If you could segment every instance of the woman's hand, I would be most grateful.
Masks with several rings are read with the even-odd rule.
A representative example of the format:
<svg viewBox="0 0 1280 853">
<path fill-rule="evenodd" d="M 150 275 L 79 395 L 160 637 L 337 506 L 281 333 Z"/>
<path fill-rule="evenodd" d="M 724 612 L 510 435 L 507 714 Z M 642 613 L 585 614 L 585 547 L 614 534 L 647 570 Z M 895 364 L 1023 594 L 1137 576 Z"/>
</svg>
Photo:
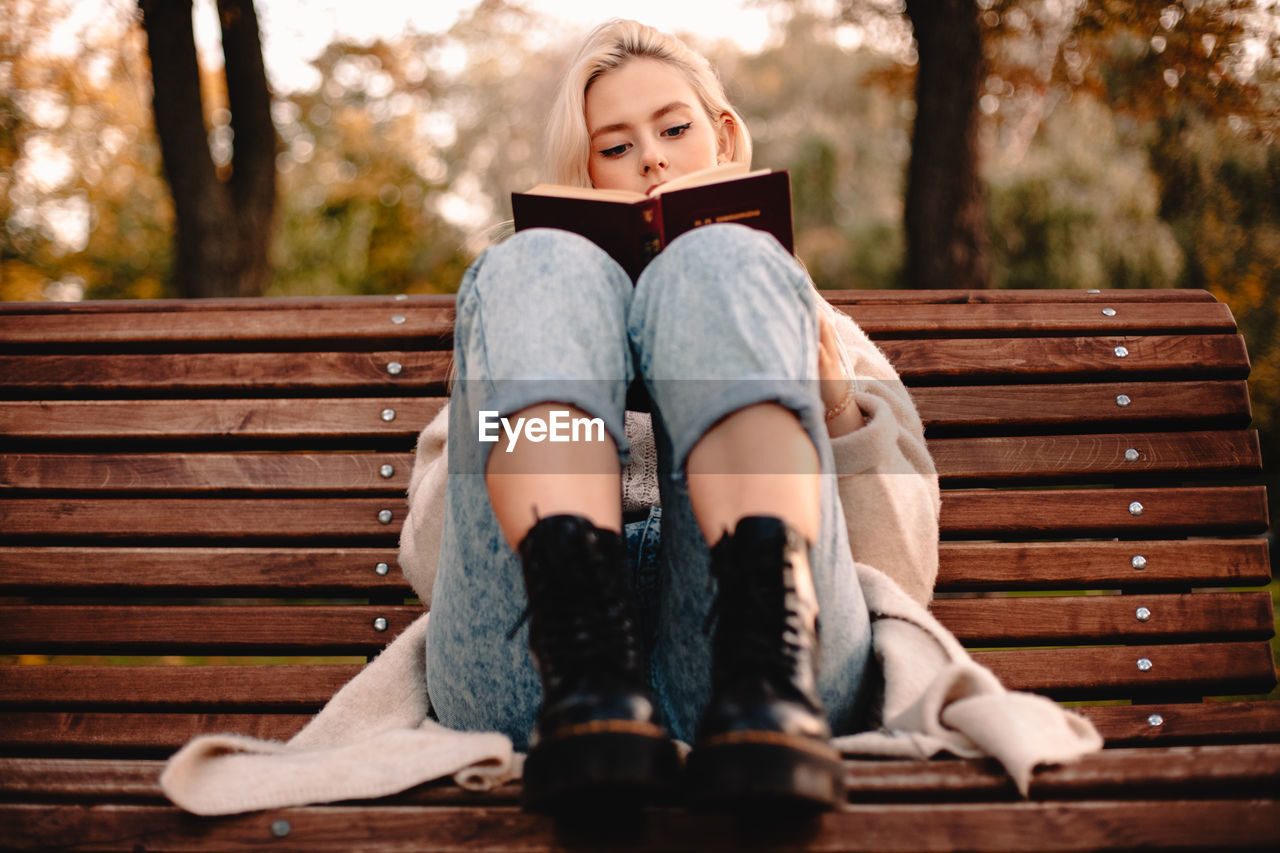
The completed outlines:
<svg viewBox="0 0 1280 853">
<path fill-rule="evenodd" d="M 847 399 L 852 389 L 850 377 L 845 376 L 839 354 L 839 342 L 833 325 L 824 312 L 818 311 L 819 335 L 818 365 L 821 393 L 824 410 L 828 413 L 844 404 L 842 410 L 827 421 L 828 434 L 833 438 L 847 433 L 864 425 L 865 421 L 859 408 L 852 399 Z"/>
</svg>

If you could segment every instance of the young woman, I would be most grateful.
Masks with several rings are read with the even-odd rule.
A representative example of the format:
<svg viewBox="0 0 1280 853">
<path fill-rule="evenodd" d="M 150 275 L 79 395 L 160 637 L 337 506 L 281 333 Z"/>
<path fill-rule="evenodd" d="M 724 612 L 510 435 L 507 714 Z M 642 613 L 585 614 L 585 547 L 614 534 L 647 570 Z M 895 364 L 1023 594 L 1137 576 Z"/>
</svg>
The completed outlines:
<svg viewBox="0 0 1280 853">
<path fill-rule="evenodd" d="M 738 225 L 709 225 L 675 239 L 634 282 L 605 252 L 575 233 L 546 229 L 526 230 L 485 252 L 468 271 L 458 291 L 451 402 L 420 439 L 400 562 L 416 587 L 432 589 L 425 672 L 435 715 L 451 729 L 502 731 L 529 754 L 524 773 L 526 802 L 537 809 L 576 804 L 582 795 L 631 797 L 669 785 L 678 774 L 674 738 L 693 745 L 684 771 L 690 794 L 713 803 L 765 800 L 830 807 L 841 798 L 841 764 L 828 738 L 858 730 L 876 680 L 869 677 L 870 621 L 852 561 L 869 561 L 926 601 L 936 568 L 938 486 L 915 410 L 886 360 L 852 322 L 828 308 L 800 265 L 772 236 Z M 676 39 L 634 22 L 613 20 L 591 33 L 565 79 L 549 123 L 549 177 L 558 183 L 649 191 L 666 181 L 726 161 L 750 162 L 751 138 L 707 61 Z M 625 411 L 631 383 L 642 383 L 652 404 L 649 414 Z M 539 440 L 570 422 L 588 427 L 568 441 Z"/>
</svg>

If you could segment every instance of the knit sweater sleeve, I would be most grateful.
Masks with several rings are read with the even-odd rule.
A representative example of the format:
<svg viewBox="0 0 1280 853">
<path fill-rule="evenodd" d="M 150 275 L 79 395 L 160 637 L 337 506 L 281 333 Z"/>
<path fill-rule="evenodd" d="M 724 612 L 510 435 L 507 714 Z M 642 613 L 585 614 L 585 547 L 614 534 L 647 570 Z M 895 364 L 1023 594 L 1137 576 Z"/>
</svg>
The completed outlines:
<svg viewBox="0 0 1280 853">
<path fill-rule="evenodd" d="M 832 449 L 852 555 L 856 561 L 874 566 L 899 584 L 915 601 L 926 605 L 931 598 L 938 567 L 939 516 L 941 503 L 936 469 L 926 447 L 922 421 L 906 389 L 886 357 L 851 319 L 839 311 L 829 310 L 846 357 L 845 369 L 855 385 L 855 400 L 866 420 L 866 425 L 832 440 Z"/>
<path fill-rule="evenodd" d="M 408 510 L 402 530 L 399 548 L 399 563 L 404 575 L 425 605 L 429 607 L 438 561 L 443 530 L 445 495 L 448 478 L 446 445 L 449 421 L 447 403 L 419 435 L 408 490 Z"/>
</svg>

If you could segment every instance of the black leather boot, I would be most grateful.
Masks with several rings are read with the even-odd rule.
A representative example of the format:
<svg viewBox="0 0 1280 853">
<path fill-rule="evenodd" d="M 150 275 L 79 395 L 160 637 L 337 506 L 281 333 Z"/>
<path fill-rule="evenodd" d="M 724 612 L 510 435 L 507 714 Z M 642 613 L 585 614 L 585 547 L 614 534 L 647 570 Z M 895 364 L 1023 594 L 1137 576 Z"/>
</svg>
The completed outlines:
<svg viewBox="0 0 1280 853">
<path fill-rule="evenodd" d="M 726 534 L 711 550 L 711 571 L 719 586 L 712 614 L 717 621 L 712 649 L 712 697 L 704 712 L 686 771 L 686 791 L 693 804 L 714 807 L 788 806 L 803 810 L 832 808 L 844 798 L 843 769 L 839 753 L 828 744 L 831 734 L 824 708 L 816 689 L 819 648 L 817 605 L 809 579 L 797 577 L 792 560 L 809 548 L 801 535 L 778 518 L 761 516 L 741 518 L 733 534 Z"/>
<path fill-rule="evenodd" d="M 625 581 L 626 559 L 621 536 L 573 514 L 539 519 L 519 545 L 528 600 L 529 642 L 543 685 L 543 699 L 524 770 L 523 792 L 526 808 L 538 811 L 556 811 L 594 805 L 625 808 L 642 804 L 674 782 L 678 766 L 675 746 L 663 728 L 656 724 Z"/>
</svg>

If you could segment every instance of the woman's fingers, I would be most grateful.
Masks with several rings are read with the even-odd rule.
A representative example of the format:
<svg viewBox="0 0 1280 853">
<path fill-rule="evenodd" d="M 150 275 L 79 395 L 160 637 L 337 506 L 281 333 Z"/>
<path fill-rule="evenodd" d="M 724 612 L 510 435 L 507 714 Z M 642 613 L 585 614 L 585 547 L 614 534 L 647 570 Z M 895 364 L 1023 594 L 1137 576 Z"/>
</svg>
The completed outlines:
<svg viewBox="0 0 1280 853">
<path fill-rule="evenodd" d="M 819 312 L 818 317 L 820 334 L 818 356 L 818 367 L 822 399 L 825 406 L 829 408 L 839 403 L 847 392 L 847 382 L 838 353 L 838 343 L 833 325 L 824 313 Z"/>
</svg>

